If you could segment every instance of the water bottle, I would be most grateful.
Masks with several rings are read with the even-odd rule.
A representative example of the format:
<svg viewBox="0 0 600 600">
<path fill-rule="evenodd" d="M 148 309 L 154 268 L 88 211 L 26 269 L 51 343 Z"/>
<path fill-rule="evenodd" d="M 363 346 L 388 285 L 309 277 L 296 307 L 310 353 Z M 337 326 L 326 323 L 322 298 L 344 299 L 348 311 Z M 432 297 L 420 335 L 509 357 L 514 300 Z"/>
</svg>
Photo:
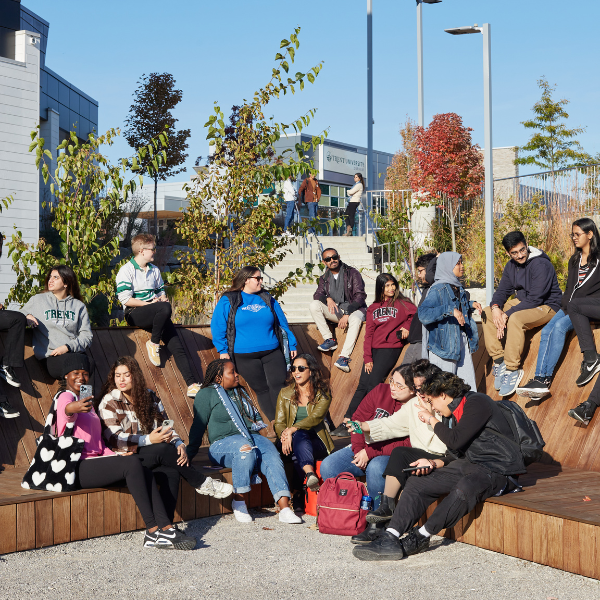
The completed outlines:
<svg viewBox="0 0 600 600">
<path fill-rule="evenodd" d="M 362 510 L 366 510 L 369 511 L 373 510 L 373 500 L 371 496 L 367 495 L 363 496 L 362 497 L 360 507 Z"/>
</svg>

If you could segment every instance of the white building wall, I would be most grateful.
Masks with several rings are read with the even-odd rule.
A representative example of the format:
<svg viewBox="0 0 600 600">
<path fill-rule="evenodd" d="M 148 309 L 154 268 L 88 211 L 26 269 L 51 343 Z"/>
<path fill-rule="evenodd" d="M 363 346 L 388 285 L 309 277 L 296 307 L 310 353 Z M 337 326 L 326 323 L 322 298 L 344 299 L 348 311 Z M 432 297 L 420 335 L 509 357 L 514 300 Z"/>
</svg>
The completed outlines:
<svg viewBox="0 0 600 600">
<path fill-rule="evenodd" d="M 0 214 L 0 230 L 6 237 L 5 246 L 12 236 L 15 227 L 22 232 L 24 241 L 28 243 L 37 243 L 39 235 L 39 176 L 35 164 L 35 154 L 27 152 L 31 141 L 30 132 L 36 129 L 39 123 L 40 81 L 40 36 L 36 33 L 18 31 L 15 37 L 16 49 L 14 61 L 0 56 L 0 199 L 13 195 L 14 203 Z M 12 286 L 16 281 L 16 276 L 11 269 L 12 262 L 5 247 L 0 263 L 0 302 L 4 302 Z"/>
<path fill-rule="evenodd" d="M 184 181 L 180 182 L 159 182 L 157 186 L 157 210 L 177 211 L 181 208 L 185 209 L 188 205 L 186 199 L 187 193 L 182 189 L 184 185 L 192 183 L 189 181 Z M 154 207 L 154 183 L 150 178 L 144 177 L 144 186 L 135 192 L 143 195 L 146 199 L 146 204 L 142 210 L 145 211 L 152 211 Z"/>
</svg>

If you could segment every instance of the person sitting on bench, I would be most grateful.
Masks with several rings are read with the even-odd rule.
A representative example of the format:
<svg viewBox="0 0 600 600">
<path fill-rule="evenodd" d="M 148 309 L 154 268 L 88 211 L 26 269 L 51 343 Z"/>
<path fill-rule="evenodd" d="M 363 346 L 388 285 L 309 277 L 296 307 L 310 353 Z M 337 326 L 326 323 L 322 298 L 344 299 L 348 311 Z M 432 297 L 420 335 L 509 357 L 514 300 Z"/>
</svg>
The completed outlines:
<svg viewBox="0 0 600 600">
<path fill-rule="evenodd" d="M 32 297 L 20 310 L 26 317 L 28 323 L 33 327 L 33 349 L 35 357 L 41 361 L 45 360 L 48 373 L 55 379 L 62 379 L 65 363 L 71 361 L 71 354 L 85 354 L 85 350 L 91 345 L 93 335 L 87 310 L 82 298 L 77 277 L 73 270 L 65 265 L 57 265 L 49 271 L 45 281 L 45 291 Z"/>
<path fill-rule="evenodd" d="M 353 554 L 361 560 L 399 560 L 422 551 L 429 547 L 431 537 L 444 529 L 453 527 L 478 504 L 490 497 L 519 489 L 514 477 L 526 471 L 519 443 L 514 439 L 511 427 L 500 406 L 487 395 L 469 391 L 469 386 L 460 378 L 450 373 L 442 372 L 434 375 L 422 384 L 421 391 L 429 402 L 422 402 L 423 408 L 419 413 L 419 419 L 433 428 L 434 432 L 447 447 L 446 456 L 434 459 L 421 458 L 410 464 L 414 467 L 421 467 L 407 481 L 388 527 L 377 539 L 367 545 L 354 547 Z M 423 527 L 414 526 L 431 504 L 445 494 L 444 498 L 438 505 Z"/>
<path fill-rule="evenodd" d="M 146 527 L 144 542 L 144 548 L 164 548 L 190 550 L 196 546 L 196 539 L 185 535 L 172 527 L 172 520 L 168 517 L 151 471 L 145 468 L 137 455 L 119 456 L 105 446 L 102 437 L 101 422 L 93 407 L 92 398 L 80 400 L 79 395 L 81 386 L 88 383 L 91 370 L 89 360 L 85 354 L 69 353 L 63 363 L 63 371 L 61 375 L 65 382 L 65 391 L 59 392 L 56 398 L 56 429 L 58 437 L 64 433 L 67 423 L 75 423 L 73 437 L 84 440 L 84 446 L 77 467 L 76 478 L 82 489 L 102 488 L 114 485 L 124 479 L 128 488 L 136 503 Z"/>
<path fill-rule="evenodd" d="M 196 382 L 187 356 L 171 319 L 172 308 L 165 291 L 160 269 L 151 263 L 156 251 L 156 239 L 152 234 L 143 233 L 135 236 L 132 241 L 132 259 L 120 268 L 116 278 L 116 288 L 118 299 L 124 307 L 125 319 L 129 325 L 135 326 L 151 333 L 151 339 L 145 343 L 150 362 L 158 367 L 162 364 L 159 352 L 161 339 L 172 354 L 176 364 L 187 386 L 187 395 L 194 398 L 201 385 Z"/>
<path fill-rule="evenodd" d="M 143 373 L 138 363 L 133 357 L 125 356 L 119 358 L 112 366 L 102 390 L 98 413 L 104 427 L 103 436 L 108 447 L 117 453 L 123 455 L 137 454 L 143 465 L 153 471 L 169 519 L 173 522 L 179 489 L 180 475 L 200 494 L 212 496 L 219 499 L 227 497 L 234 491 L 230 484 L 207 477 L 190 465 L 184 443 L 173 429 L 162 425 L 168 418 L 163 406 L 154 392 L 146 387 Z"/>
<path fill-rule="evenodd" d="M 233 362 L 228 359 L 218 359 L 211 362 L 207 367 L 203 384 L 194 401 L 194 418 L 190 432 L 187 453 L 191 461 L 202 444 L 204 432 L 208 430 L 209 444 L 209 456 L 214 463 L 232 469 L 234 496 L 232 507 L 236 521 L 246 523 L 253 522 L 248 510 L 245 498 L 251 489 L 251 484 L 261 481 L 256 471 L 260 470 L 266 477 L 271 492 L 280 509 L 279 520 L 284 523 L 302 523 L 301 519 L 294 514 L 289 505 L 290 492 L 281 457 L 274 444 L 258 432 L 266 427 L 246 390 L 239 383 L 239 378 Z"/>
<path fill-rule="evenodd" d="M 504 236 L 502 243 L 510 259 L 504 268 L 501 280 L 492 298 L 490 307 L 485 308 L 482 316 L 484 337 L 487 350 L 493 360 L 494 385 L 500 396 L 509 396 L 515 392 L 525 372 L 520 367 L 522 361 L 525 342 L 525 332 L 548 323 L 560 309 L 562 295 L 557 279 L 556 272 L 548 256 L 542 251 L 528 245 L 522 231 L 513 231 Z M 509 300 L 512 295 L 516 296 Z"/>
</svg>

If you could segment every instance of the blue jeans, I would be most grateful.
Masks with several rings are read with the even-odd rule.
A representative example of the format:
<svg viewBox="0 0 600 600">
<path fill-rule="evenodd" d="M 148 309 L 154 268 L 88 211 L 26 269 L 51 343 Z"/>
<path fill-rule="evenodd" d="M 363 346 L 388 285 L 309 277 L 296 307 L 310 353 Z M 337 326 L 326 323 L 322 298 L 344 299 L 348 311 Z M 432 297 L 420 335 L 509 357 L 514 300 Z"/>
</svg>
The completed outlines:
<svg viewBox="0 0 600 600">
<path fill-rule="evenodd" d="M 309 220 L 313 220 L 313 219 L 317 218 L 318 202 L 310 202 L 306 203 L 308 210 Z M 316 233 L 314 228 L 310 227 L 308 230 L 309 233 Z"/>
<path fill-rule="evenodd" d="M 299 476 L 304 480 L 304 474 L 303 467 L 309 465 L 314 468 L 317 460 L 322 460 L 328 455 L 326 447 L 313 429 L 309 430 L 297 430 L 292 436 L 292 448 L 294 465 Z"/>
<path fill-rule="evenodd" d="M 366 475 L 366 480 L 367 488 L 374 502 L 374 509 L 378 509 L 385 485 L 385 479 L 383 475 L 389 460 L 389 456 L 378 456 L 370 460 L 367 465 L 366 470 L 362 470 L 353 464 L 354 455 L 351 445 L 329 455 L 321 464 L 320 475 L 323 480 L 336 476 L 343 472 L 348 472 L 357 477 Z"/>
<path fill-rule="evenodd" d="M 284 225 L 284 230 L 288 230 L 294 219 L 294 215 L 296 210 L 296 201 L 286 201 L 286 211 Z"/>
<path fill-rule="evenodd" d="M 234 492 L 240 494 L 250 492 L 252 475 L 256 467 L 265 475 L 271 492 L 276 502 L 283 496 L 290 497 L 289 487 L 280 455 L 272 442 L 259 434 L 252 435 L 255 448 L 248 451 L 242 451 L 241 448 L 248 444 L 246 438 L 240 434 L 226 437 L 212 443 L 209 448 L 209 456 L 214 463 L 232 469 L 232 477 Z"/>
<path fill-rule="evenodd" d="M 563 351 L 567 334 L 574 329 L 570 317 L 565 314 L 563 310 L 559 310 L 550 321 L 546 324 L 542 330 L 535 374 L 536 377 L 551 377 Z"/>
</svg>

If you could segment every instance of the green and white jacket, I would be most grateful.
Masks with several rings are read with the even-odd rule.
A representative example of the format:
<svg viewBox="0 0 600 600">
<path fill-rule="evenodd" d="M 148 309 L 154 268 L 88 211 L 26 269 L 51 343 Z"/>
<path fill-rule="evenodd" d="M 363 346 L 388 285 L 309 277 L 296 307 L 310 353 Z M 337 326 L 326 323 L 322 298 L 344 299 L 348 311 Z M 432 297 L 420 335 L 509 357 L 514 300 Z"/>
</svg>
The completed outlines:
<svg viewBox="0 0 600 600">
<path fill-rule="evenodd" d="M 133 257 L 131 260 L 120 268 L 116 280 L 116 289 L 119 302 L 125 307 L 126 302 L 133 298 L 145 301 L 150 301 L 159 296 L 165 295 L 164 284 L 160 271 L 157 267 L 149 263 L 146 270 L 141 269 Z"/>
</svg>

